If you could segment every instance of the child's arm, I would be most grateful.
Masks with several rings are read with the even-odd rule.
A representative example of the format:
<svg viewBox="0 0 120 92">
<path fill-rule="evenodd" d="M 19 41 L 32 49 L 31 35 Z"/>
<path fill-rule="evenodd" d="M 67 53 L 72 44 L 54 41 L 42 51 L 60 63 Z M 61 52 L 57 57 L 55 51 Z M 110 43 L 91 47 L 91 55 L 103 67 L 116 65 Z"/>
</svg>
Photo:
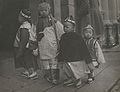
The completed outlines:
<svg viewBox="0 0 120 92">
<path fill-rule="evenodd" d="M 95 47 L 97 59 L 99 63 L 105 63 L 105 61 L 103 53 L 101 48 L 98 42 L 96 41 Z"/>
</svg>

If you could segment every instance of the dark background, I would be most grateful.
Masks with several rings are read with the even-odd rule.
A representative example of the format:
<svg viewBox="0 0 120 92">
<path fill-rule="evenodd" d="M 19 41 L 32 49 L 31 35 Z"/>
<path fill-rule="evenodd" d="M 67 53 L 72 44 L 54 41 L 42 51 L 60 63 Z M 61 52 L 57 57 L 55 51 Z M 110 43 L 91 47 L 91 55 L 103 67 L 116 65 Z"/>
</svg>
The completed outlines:
<svg viewBox="0 0 120 92">
<path fill-rule="evenodd" d="M 19 12 L 21 9 L 28 8 L 29 6 L 29 0 L 0 0 L 0 50 L 8 50 L 12 49 L 13 45 L 13 42 L 15 37 L 16 31 L 17 31 L 19 26 L 18 17 Z"/>
</svg>

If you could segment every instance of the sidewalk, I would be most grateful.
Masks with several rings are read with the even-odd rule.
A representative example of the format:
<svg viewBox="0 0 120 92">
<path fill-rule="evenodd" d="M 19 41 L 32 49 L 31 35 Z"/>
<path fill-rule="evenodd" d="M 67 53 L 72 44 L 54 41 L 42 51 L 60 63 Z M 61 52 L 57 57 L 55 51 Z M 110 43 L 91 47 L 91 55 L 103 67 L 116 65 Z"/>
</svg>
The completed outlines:
<svg viewBox="0 0 120 92">
<path fill-rule="evenodd" d="M 39 77 L 37 80 L 32 80 L 26 79 L 20 76 L 20 71 L 22 71 L 22 69 L 15 71 L 14 66 L 13 58 L 9 57 L 11 56 L 11 53 L 4 54 L 4 56 L 8 56 L 8 58 L 3 58 L 1 57 L 2 55 L 0 53 L 0 58 L 1 56 L 0 63 L 0 92 L 120 92 L 119 90 L 120 86 L 119 87 L 120 81 L 119 83 L 120 75 L 120 47 L 115 47 L 111 49 L 104 49 L 104 55 L 107 63 L 103 65 L 99 66 L 101 67 L 95 71 L 95 82 L 89 85 L 88 84 L 83 87 L 79 89 L 77 89 L 74 87 L 67 87 L 63 86 L 63 83 L 61 83 L 58 85 L 54 86 L 50 84 L 43 78 L 42 73 L 40 70 L 38 71 Z M 64 77 L 61 72 L 61 82 L 64 78 Z M 117 90 L 119 91 L 112 91 L 114 90 L 118 89 Z"/>
<path fill-rule="evenodd" d="M 103 52 L 120 52 L 120 45 L 118 45 L 112 48 L 107 49 L 103 49 Z"/>
</svg>

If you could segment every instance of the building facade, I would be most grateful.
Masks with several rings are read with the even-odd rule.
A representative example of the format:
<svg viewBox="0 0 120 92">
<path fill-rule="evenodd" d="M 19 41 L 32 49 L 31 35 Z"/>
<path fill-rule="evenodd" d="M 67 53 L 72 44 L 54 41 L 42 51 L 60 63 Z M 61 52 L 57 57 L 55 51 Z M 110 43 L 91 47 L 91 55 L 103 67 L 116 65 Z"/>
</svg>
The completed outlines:
<svg viewBox="0 0 120 92">
<path fill-rule="evenodd" d="M 64 19 L 70 15 L 71 15 L 75 18 L 77 26 L 76 26 L 78 31 L 81 32 L 81 29 L 88 24 L 93 24 L 91 25 L 95 28 L 96 32 L 95 32 L 97 36 L 101 35 L 101 34 L 106 36 L 108 40 L 107 42 L 109 42 L 108 45 L 111 44 L 115 43 L 115 38 L 118 33 L 118 24 L 117 20 L 119 15 L 120 17 L 120 0 L 0 0 L 0 35 L 2 38 L 0 41 L 2 41 L 6 43 L 5 45 L 10 43 L 12 47 L 12 45 L 13 39 L 17 30 L 18 24 L 19 24 L 17 19 L 19 11 L 22 9 L 26 8 L 30 8 L 32 12 L 32 21 L 36 26 L 38 17 L 37 11 L 37 7 L 39 3 L 45 1 L 51 4 L 51 11 L 55 18 L 62 22 L 64 21 Z M 7 39 L 4 41 L 2 40 Z M 7 40 L 7 44 L 6 42 Z"/>
<path fill-rule="evenodd" d="M 119 39 L 118 35 L 120 31 L 119 24 L 117 20 L 120 15 L 120 0 L 30 0 L 31 2 L 30 6 L 33 12 L 33 21 L 36 25 L 37 21 L 37 15 L 34 14 L 37 14 L 37 6 L 38 2 L 46 1 L 47 2 L 51 4 L 52 10 L 53 15 L 59 20 L 63 22 L 66 17 L 70 15 L 71 15 L 75 18 L 77 25 L 77 30 L 80 32 L 82 28 L 88 24 L 90 24 L 94 27 L 95 31 L 96 29 L 95 34 L 98 36 L 102 34 L 102 41 L 105 41 L 104 44 L 108 45 L 108 47 L 119 43 L 118 40 Z M 35 7 L 36 4 L 36 9 Z M 34 6 L 34 10 L 33 8 Z"/>
</svg>

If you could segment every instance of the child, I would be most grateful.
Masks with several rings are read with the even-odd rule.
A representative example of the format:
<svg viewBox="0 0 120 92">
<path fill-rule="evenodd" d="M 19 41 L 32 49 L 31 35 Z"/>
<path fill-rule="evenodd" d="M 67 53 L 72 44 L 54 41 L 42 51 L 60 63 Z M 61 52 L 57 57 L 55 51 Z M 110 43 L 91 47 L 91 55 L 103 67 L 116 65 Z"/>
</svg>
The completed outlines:
<svg viewBox="0 0 120 92">
<path fill-rule="evenodd" d="M 93 32 L 94 30 L 92 26 L 90 25 L 89 25 L 83 29 L 83 36 L 84 38 L 89 51 L 92 59 L 92 62 L 88 64 L 88 69 L 89 67 L 90 73 L 88 75 L 88 82 L 90 82 L 91 83 L 94 79 L 94 72 L 93 71 L 94 69 L 99 67 L 100 63 L 105 63 L 105 60 L 100 46 L 97 40 L 97 38 L 96 40 L 93 36 Z"/>
<path fill-rule="evenodd" d="M 82 86 L 82 82 L 81 80 L 85 75 L 85 62 L 86 58 L 90 57 L 90 55 L 86 45 L 84 41 L 80 35 L 76 32 L 75 31 L 75 22 L 72 17 L 68 17 L 64 22 L 64 29 L 65 33 L 61 36 L 61 39 L 59 45 L 60 43 L 60 49 L 58 57 L 59 62 L 63 62 L 63 69 L 65 72 L 67 76 L 67 81 L 64 82 L 64 84 L 68 86 L 72 85 L 76 85 L 74 86 L 78 87 Z"/>
<path fill-rule="evenodd" d="M 22 67 L 26 70 L 23 72 L 22 71 L 22 76 L 26 76 L 28 78 L 34 79 L 38 77 L 37 74 L 37 72 L 35 72 L 35 61 L 34 61 L 35 59 L 33 53 L 33 49 L 34 51 L 37 47 L 36 46 L 35 39 L 33 39 L 34 37 L 33 38 L 33 33 L 31 29 L 32 26 L 30 21 L 31 19 L 31 12 L 29 10 L 25 9 L 23 9 L 22 11 L 21 9 L 18 19 L 21 24 L 21 25 L 18 31 L 17 32 L 14 44 L 15 52 L 15 67 L 18 68 Z"/>
<path fill-rule="evenodd" d="M 37 36 L 39 52 L 40 60 L 42 68 L 42 70 L 44 74 L 44 78 L 49 82 L 56 85 L 56 83 L 57 85 L 59 81 L 59 77 L 58 60 L 56 58 L 57 54 L 59 47 L 58 49 L 58 44 L 61 36 L 64 32 L 63 29 L 63 25 L 57 20 L 53 17 L 51 13 L 51 9 L 50 4 L 46 2 L 43 2 L 38 5 L 38 12 L 39 14 L 37 28 L 36 33 L 37 31 Z"/>
</svg>

